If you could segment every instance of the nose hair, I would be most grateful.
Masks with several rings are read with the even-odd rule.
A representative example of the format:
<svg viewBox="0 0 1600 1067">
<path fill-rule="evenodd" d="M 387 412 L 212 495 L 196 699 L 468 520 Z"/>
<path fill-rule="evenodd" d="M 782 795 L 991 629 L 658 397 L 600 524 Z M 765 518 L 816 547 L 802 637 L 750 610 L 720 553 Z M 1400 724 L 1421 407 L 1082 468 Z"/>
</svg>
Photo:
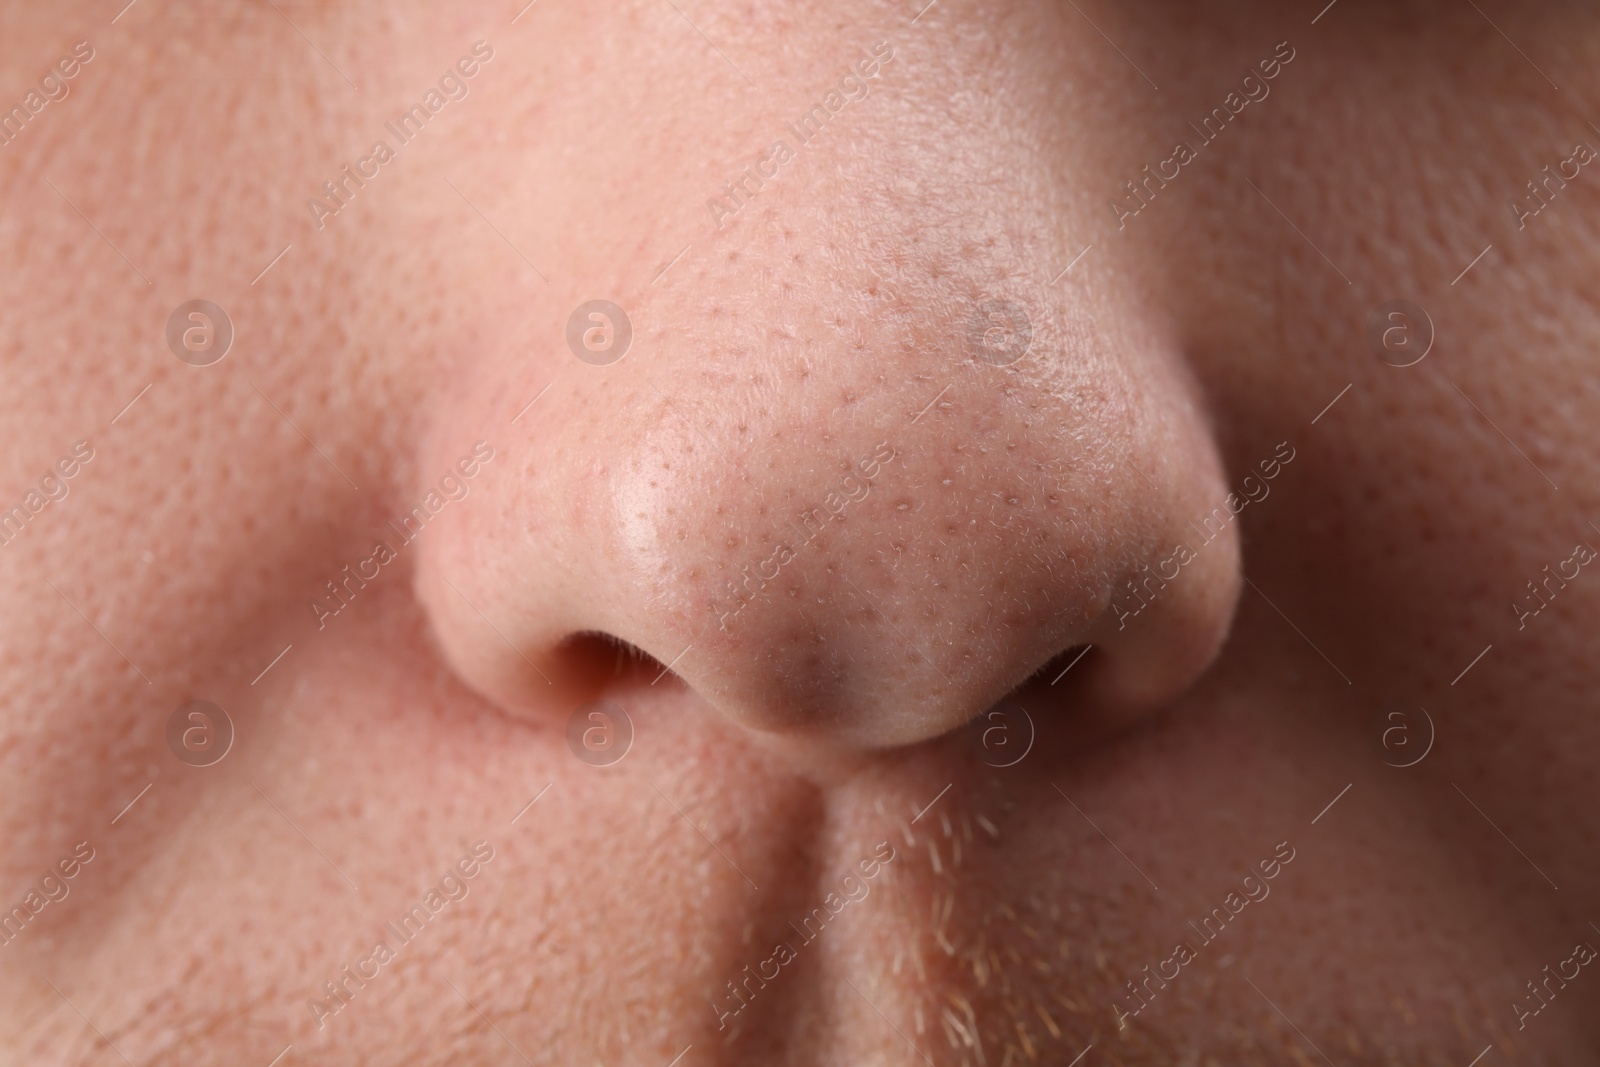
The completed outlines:
<svg viewBox="0 0 1600 1067">
<path fill-rule="evenodd" d="M 567 681 L 563 652 L 575 634 L 605 633 L 650 653 L 715 708 L 757 732 L 869 747 L 914 743 L 947 732 L 989 708 L 1068 647 L 1097 646 L 1076 693 L 1096 713 L 1132 713 L 1165 703 L 1203 670 L 1224 638 L 1238 586 L 1238 548 L 1230 525 L 1200 545 L 1189 521 L 1225 498 L 1217 459 L 1185 377 L 1158 356 L 1095 350 L 1105 339 L 1030 336 L 1033 361 L 1014 361 L 1016 322 L 980 303 L 918 339 L 918 352 L 890 351 L 868 372 L 846 351 L 826 360 L 775 358 L 742 374 L 726 337 L 706 346 L 664 343 L 651 362 L 623 375 L 573 363 L 558 374 L 543 413 L 503 449 L 508 458 L 449 534 L 424 546 L 418 584 L 446 653 L 467 681 L 509 709 L 535 715 Z"/>
</svg>

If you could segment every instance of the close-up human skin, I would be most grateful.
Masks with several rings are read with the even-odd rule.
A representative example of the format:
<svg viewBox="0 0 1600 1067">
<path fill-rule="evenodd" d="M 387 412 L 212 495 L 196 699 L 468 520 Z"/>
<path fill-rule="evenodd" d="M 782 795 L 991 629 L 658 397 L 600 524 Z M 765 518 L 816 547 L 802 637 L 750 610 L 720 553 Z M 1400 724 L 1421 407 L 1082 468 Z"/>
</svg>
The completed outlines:
<svg viewBox="0 0 1600 1067">
<path fill-rule="evenodd" d="M 478 2 L 77 0 L 0 11 L 0 626 L 0 1065 L 836 1064 L 977 1065 L 1585 1065 L 1600 1060 L 1598 627 L 1600 281 L 1600 9 L 1502 0 L 993 0 Z"/>
</svg>

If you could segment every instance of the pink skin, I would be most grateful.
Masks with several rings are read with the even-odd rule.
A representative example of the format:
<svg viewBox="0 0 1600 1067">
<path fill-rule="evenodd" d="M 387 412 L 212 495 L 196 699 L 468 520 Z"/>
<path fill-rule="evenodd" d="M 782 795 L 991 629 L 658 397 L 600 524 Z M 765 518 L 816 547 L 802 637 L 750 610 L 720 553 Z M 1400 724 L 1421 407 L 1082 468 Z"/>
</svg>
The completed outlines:
<svg viewBox="0 0 1600 1067">
<path fill-rule="evenodd" d="M 9 14 L 0 51 L 14 103 L 82 39 L 95 54 L 0 153 L 5 441 L 0 506 L 20 505 L 81 439 L 94 453 L 0 550 L 6 623 L 0 758 L 0 905 L 31 916 L 0 952 L 0 1063 L 92 1063 L 297 1064 L 516 1062 L 623 1062 L 764 1063 L 1010 1062 L 1206 1062 L 1413 1062 L 1582 1063 L 1600 1040 L 1578 943 L 1595 943 L 1594 656 L 1600 585 L 1575 551 L 1594 531 L 1595 180 L 1587 166 L 1536 201 L 1526 185 L 1600 140 L 1597 16 L 1577 6 L 1484 11 L 1423 0 L 1398 8 L 1346 0 L 1324 14 L 1268 4 L 1008 4 L 594 5 L 287 5 L 203 13 L 145 0 L 116 21 L 99 6 Z M 210 367 L 174 359 L 162 334 L 173 307 L 200 296 L 226 308 L 234 347 Z M 1399 298 L 1423 305 L 1437 334 L 1426 360 L 1386 366 L 1364 338 L 1372 309 Z M 220 763 L 188 767 L 166 747 L 171 710 L 199 698 L 227 709 L 236 736 Z M 581 362 L 565 341 L 573 309 L 600 298 L 624 308 L 634 335 L 621 361 Z M 611 767 L 574 758 L 568 721 L 598 698 L 627 710 L 633 747 Z M 386 127 L 450 70 L 463 86 L 404 144 Z M 1240 111 L 1193 160 L 1167 163 L 1212 107 Z M 1028 353 L 1005 362 L 1008 322 L 978 312 L 998 299 L 1027 313 Z M 367 175 L 335 213 L 322 190 L 348 164 Z M 428 921 L 404 943 L 388 928 L 420 903 Z M 817 105 L 825 126 L 804 143 L 789 127 Z"/>
</svg>

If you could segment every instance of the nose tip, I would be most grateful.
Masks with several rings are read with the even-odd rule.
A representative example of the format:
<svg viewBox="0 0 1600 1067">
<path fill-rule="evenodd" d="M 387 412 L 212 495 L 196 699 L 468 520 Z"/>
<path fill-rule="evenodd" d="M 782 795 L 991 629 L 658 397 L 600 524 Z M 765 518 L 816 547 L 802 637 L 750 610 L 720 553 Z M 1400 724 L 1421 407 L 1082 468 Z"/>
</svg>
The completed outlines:
<svg viewBox="0 0 1600 1067">
<path fill-rule="evenodd" d="M 778 734 L 825 734 L 853 745 L 911 744 L 950 731 L 990 707 L 1069 647 L 1091 644 L 1101 649 L 1076 692 L 1102 716 L 1131 713 L 1161 704 L 1192 681 L 1221 643 L 1236 592 L 1237 546 L 1230 529 L 1173 560 L 1175 544 L 1199 540 L 1176 517 L 1201 512 L 1193 486 L 1217 477 L 1204 461 L 1209 447 L 1171 448 L 1165 455 L 1192 457 L 1186 464 L 1141 456 L 1165 488 L 1113 454 L 1114 441 L 1095 442 L 1088 420 L 1062 410 L 1054 420 L 1022 417 L 1030 403 L 988 391 L 975 379 L 942 392 L 934 409 L 894 411 L 834 442 L 753 507 L 727 506 L 719 540 L 702 539 L 700 559 L 687 546 L 673 573 L 701 575 L 685 585 L 703 613 L 691 647 L 676 669 L 693 688 L 751 728 Z M 1129 439 L 1157 440 L 1172 425 L 1138 427 L 1146 418 L 1126 410 L 1109 412 Z"/>
<path fill-rule="evenodd" d="M 1238 548 L 1230 525 L 1201 545 L 1186 520 L 1223 498 L 1219 464 L 1183 375 L 1121 369 L 1115 358 L 1058 349 L 1028 369 L 975 358 L 958 324 L 956 371 L 945 380 L 838 372 L 806 402 L 777 386 L 808 376 L 801 366 L 775 370 L 759 405 L 727 369 L 700 363 L 692 373 L 576 378 L 520 444 L 453 537 L 428 544 L 419 581 L 445 650 L 467 680 L 509 708 L 533 707 L 558 671 L 561 645 L 576 632 L 608 633 L 653 655 L 718 710 L 759 733 L 867 747 L 907 744 L 941 735 L 985 711 L 1068 647 L 1093 643 L 1100 651 L 1075 692 L 1099 714 L 1124 714 L 1159 705 L 1191 683 L 1221 645 L 1237 590 Z"/>
</svg>

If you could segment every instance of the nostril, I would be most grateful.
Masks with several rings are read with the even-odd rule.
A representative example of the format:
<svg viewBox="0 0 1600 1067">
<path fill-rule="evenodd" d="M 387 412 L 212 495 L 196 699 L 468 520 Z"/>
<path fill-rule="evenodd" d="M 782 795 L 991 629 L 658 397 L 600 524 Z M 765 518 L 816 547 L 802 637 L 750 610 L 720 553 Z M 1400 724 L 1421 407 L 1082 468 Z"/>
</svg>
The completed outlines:
<svg viewBox="0 0 1600 1067">
<path fill-rule="evenodd" d="M 1093 644 L 1074 644 L 1053 657 L 1009 693 L 997 706 L 1020 705 L 1054 733 L 1065 727 L 1075 741 L 1103 732 L 1106 726 L 1103 702 L 1095 698 L 1095 677 L 1104 666 L 1107 653 Z"/>
<path fill-rule="evenodd" d="M 630 683 L 641 680 L 646 683 L 677 681 L 678 677 L 657 659 L 634 644 L 612 634 L 600 631 L 583 631 L 570 636 L 557 645 L 556 656 L 565 671 L 591 685 L 602 685 L 620 682 Z"/>
<path fill-rule="evenodd" d="M 1094 718 L 1094 699 L 1085 699 L 1088 687 L 1084 680 L 1104 655 L 1092 656 L 1095 646 L 1076 643 L 1050 659 L 999 700 L 970 720 L 958 745 L 968 745 L 976 738 L 975 756 L 990 767 L 1001 769 L 1012 767 L 1037 750 L 1064 752 L 1078 749 L 1086 738 L 1104 734 L 1104 727 L 1084 729 L 1086 721 Z"/>
<path fill-rule="evenodd" d="M 1069 647 L 1043 665 L 1018 687 L 1018 694 L 1028 693 L 1033 694 L 1048 692 L 1065 693 L 1095 666 L 1092 644 L 1077 644 Z"/>
<path fill-rule="evenodd" d="M 1052 658 L 976 720 L 981 725 L 985 760 L 992 766 L 1008 766 L 988 758 L 1017 754 L 1009 748 L 996 748 L 995 736 L 1008 743 L 1017 740 L 1010 734 L 1024 722 L 1028 725 L 1026 736 L 1031 739 L 1037 730 L 1037 746 L 1030 744 L 1029 750 L 1062 754 L 1083 752 L 1087 747 L 1122 733 L 1143 718 L 1131 713 L 1117 701 L 1104 699 L 1104 687 L 1115 653 L 1097 644 L 1074 644 Z"/>
<path fill-rule="evenodd" d="M 994 706 L 1019 705 L 1048 719 L 1055 719 L 1067 715 L 1080 720 L 1091 714 L 1096 701 L 1092 700 L 1090 679 L 1101 665 L 1105 653 L 1091 644 L 1074 644 L 1053 657 L 1025 679 Z"/>
</svg>

